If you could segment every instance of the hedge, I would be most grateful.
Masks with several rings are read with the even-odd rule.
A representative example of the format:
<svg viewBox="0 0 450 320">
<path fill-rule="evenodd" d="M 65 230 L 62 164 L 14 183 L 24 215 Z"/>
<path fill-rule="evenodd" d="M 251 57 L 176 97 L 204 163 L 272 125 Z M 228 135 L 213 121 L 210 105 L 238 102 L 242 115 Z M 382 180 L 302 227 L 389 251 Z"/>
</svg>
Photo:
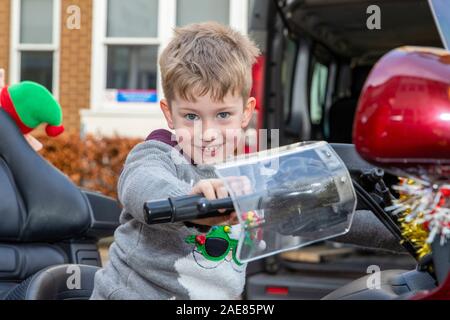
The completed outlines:
<svg viewBox="0 0 450 320">
<path fill-rule="evenodd" d="M 65 174 L 77 185 L 84 188 L 100 192 L 111 197 L 117 198 L 117 181 L 128 153 L 134 146 L 143 140 L 118 137 L 97 137 L 92 135 L 88 135 L 82 138 L 77 134 L 64 134 L 55 138 L 49 138 L 43 134 L 36 137 L 43 143 L 44 147 L 39 153 L 46 159 Z"/>
</svg>

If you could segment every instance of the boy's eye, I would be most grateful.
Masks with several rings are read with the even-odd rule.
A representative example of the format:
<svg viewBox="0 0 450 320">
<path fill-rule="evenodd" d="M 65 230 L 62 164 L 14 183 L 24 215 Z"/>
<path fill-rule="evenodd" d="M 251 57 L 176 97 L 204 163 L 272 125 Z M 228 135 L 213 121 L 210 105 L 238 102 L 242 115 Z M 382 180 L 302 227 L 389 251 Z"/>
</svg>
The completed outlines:
<svg viewBox="0 0 450 320">
<path fill-rule="evenodd" d="M 230 113 L 228 112 L 221 112 L 217 114 L 218 117 L 222 119 L 225 119 L 229 117 L 230 115 Z"/>
<path fill-rule="evenodd" d="M 185 119 L 192 121 L 199 119 L 199 117 L 195 114 L 190 113 L 185 115 Z"/>
</svg>

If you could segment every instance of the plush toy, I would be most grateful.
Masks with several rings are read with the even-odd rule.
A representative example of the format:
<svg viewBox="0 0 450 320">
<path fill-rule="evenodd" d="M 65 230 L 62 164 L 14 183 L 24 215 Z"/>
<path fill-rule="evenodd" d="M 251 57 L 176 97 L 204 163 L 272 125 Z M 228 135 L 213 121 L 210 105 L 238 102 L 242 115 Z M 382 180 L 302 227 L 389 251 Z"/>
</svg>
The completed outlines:
<svg viewBox="0 0 450 320">
<path fill-rule="evenodd" d="M 62 123 L 62 111 L 60 106 L 51 93 L 43 86 L 31 81 L 24 81 L 17 84 L 3 87 L 0 93 L 0 105 L 14 120 L 24 136 L 43 123 L 47 123 L 45 130 L 48 136 L 54 137 L 62 133 L 64 130 Z"/>
</svg>

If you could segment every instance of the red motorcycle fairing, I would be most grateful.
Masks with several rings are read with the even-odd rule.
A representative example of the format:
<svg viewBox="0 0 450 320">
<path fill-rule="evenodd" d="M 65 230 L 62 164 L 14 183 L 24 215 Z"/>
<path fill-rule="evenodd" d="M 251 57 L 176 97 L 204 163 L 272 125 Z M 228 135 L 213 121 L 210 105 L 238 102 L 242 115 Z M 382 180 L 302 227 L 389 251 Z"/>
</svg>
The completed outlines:
<svg viewBox="0 0 450 320">
<path fill-rule="evenodd" d="M 440 284 L 436 289 L 429 291 L 421 292 L 411 298 L 411 300 L 450 300 L 450 274 L 449 274 L 444 282 L 445 283 Z"/>
<path fill-rule="evenodd" d="M 417 47 L 401 47 L 386 54 L 373 68 L 366 81 L 358 104 L 353 133 L 353 141 L 359 154 L 367 160 L 380 166 L 393 166 L 397 167 L 434 164 L 446 165 L 450 163 L 450 52 L 440 49 Z"/>
</svg>

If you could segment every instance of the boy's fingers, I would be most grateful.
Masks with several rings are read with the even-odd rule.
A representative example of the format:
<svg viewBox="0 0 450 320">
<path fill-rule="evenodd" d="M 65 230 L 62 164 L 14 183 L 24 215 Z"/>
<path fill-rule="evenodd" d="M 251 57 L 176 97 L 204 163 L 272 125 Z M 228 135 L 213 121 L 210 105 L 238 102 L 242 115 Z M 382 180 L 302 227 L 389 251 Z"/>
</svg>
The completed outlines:
<svg viewBox="0 0 450 320">
<path fill-rule="evenodd" d="M 247 176 L 235 176 L 234 177 L 230 177 L 226 179 L 230 187 L 236 195 L 243 195 L 251 193 L 251 183 Z"/>
<path fill-rule="evenodd" d="M 240 179 L 239 179 L 242 184 L 242 189 L 245 195 L 251 193 L 251 183 L 248 177 L 244 176 L 241 176 Z"/>
<path fill-rule="evenodd" d="M 211 180 L 207 180 L 212 184 L 215 189 L 217 189 L 221 187 L 224 187 L 224 184 L 222 180 L 218 179 L 209 179 Z"/>
<path fill-rule="evenodd" d="M 228 182 L 230 188 L 233 192 L 234 194 L 238 196 L 242 194 L 241 185 L 236 179 L 235 177 L 232 177 Z"/>
<path fill-rule="evenodd" d="M 215 199 L 223 198 L 228 196 L 228 193 L 225 188 L 223 182 L 219 179 L 212 179 L 208 180 L 209 184 L 212 188 L 215 195 Z"/>
<path fill-rule="evenodd" d="M 211 183 L 205 180 L 201 181 L 199 181 L 193 188 L 191 192 L 191 194 L 197 194 L 202 195 L 206 198 L 210 200 L 216 199 L 214 189 Z"/>
<path fill-rule="evenodd" d="M 252 189 L 251 182 L 247 177 L 245 177 L 244 182 L 244 190 L 245 194 L 249 194 L 252 193 Z"/>
<path fill-rule="evenodd" d="M 224 185 L 220 186 L 216 189 L 217 199 L 225 198 L 229 196 L 228 193 L 228 192 L 224 186 L 222 186 Z M 226 209 L 219 209 L 218 211 L 222 213 L 226 211 Z"/>
<path fill-rule="evenodd" d="M 219 199 L 224 198 L 225 198 L 229 196 L 227 189 L 223 186 L 221 186 L 216 189 L 217 198 Z"/>
<path fill-rule="evenodd" d="M 205 197 L 206 198 L 209 200 L 213 200 L 216 199 L 216 194 L 213 186 L 211 183 L 205 182 L 200 185 L 201 191 Z"/>
</svg>

